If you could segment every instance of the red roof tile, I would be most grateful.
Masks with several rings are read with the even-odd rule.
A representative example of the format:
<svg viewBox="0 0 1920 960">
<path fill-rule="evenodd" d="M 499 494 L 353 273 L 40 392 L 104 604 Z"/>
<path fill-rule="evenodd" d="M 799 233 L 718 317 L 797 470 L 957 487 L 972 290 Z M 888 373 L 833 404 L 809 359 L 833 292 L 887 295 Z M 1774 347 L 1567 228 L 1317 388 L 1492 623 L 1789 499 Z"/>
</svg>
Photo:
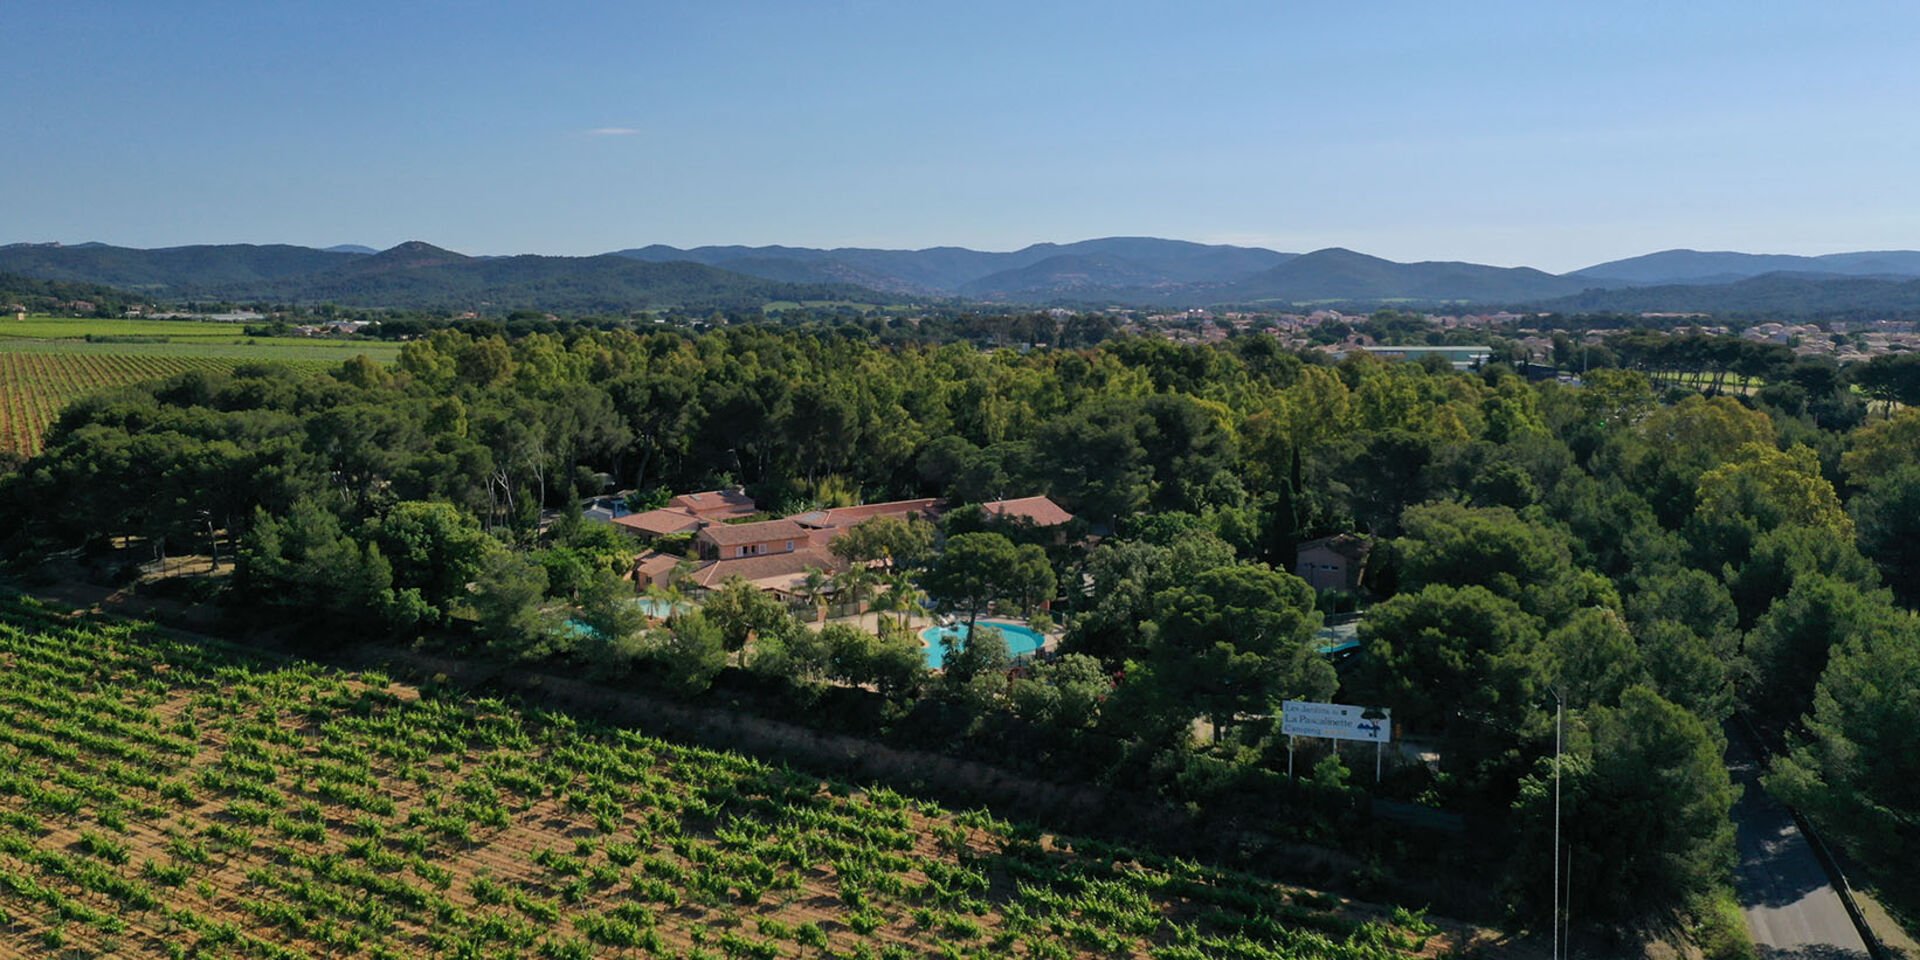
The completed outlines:
<svg viewBox="0 0 1920 960">
<path fill-rule="evenodd" d="M 754 500 L 742 492 L 714 490 L 677 495 L 669 501 L 669 506 L 685 510 L 703 518 L 716 519 L 727 519 L 751 515 L 758 511 Z"/>
<path fill-rule="evenodd" d="M 691 582 L 705 588 L 718 587 L 723 581 L 733 576 L 739 576 L 751 582 L 805 575 L 806 568 L 813 567 L 829 572 L 841 569 L 838 559 L 807 549 L 792 552 L 723 560 L 709 561 L 687 579 Z"/>
<path fill-rule="evenodd" d="M 700 537 L 722 546 L 787 540 L 806 541 L 808 530 L 794 521 L 781 519 L 738 524 L 712 524 L 701 529 Z"/>
<path fill-rule="evenodd" d="M 981 505 L 984 512 L 990 517 L 1003 518 L 1020 518 L 1028 520 L 1036 527 L 1050 527 L 1066 523 L 1074 519 L 1073 515 L 1053 502 L 1045 495 L 1024 498 L 990 502 Z"/>
<path fill-rule="evenodd" d="M 637 530 L 650 535 L 661 536 L 690 531 L 698 528 L 702 521 L 691 512 L 669 507 L 616 517 L 610 522 Z"/>
<path fill-rule="evenodd" d="M 882 516 L 930 515 L 938 501 L 931 498 L 924 498 L 826 509 L 827 525 L 844 527 L 853 525 Z"/>
</svg>

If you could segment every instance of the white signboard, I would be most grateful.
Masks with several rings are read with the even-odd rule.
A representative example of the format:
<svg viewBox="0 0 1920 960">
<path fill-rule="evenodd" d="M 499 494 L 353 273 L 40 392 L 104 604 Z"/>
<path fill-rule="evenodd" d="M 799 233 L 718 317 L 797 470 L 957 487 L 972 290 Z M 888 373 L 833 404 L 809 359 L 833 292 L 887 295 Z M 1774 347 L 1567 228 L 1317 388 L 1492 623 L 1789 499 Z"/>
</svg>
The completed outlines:
<svg viewBox="0 0 1920 960">
<path fill-rule="evenodd" d="M 1390 712 L 1386 709 L 1327 703 L 1299 701 L 1284 701 L 1282 732 L 1291 736 L 1304 736 L 1383 743 L 1391 740 Z"/>
</svg>

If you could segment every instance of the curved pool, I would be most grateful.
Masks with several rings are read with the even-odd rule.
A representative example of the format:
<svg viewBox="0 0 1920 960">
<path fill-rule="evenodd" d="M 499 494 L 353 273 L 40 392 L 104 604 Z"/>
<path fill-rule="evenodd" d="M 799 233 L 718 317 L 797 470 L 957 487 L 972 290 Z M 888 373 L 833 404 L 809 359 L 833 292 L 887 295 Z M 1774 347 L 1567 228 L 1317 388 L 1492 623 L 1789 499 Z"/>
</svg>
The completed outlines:
<svg viewBox="0 0 1920 960">
<path fill-rule="evenodd" d="M 1032 654 L 1044 645 L 1047 638 L 1027 625 L 1010 622 L 981 620 L 977 626 L 997 628 L 1004 635 L 1010 654 L 1016 658 Z M 966 625 L 960 624 L 948 627 L 929 627 L 922 630 L 920 636 L 924 643 L 923 652 L 930 669 L 940 669 L 943 665 L 945 649 L 941 642 L 944 637 L 953 637 L 959 639 L 963 647 L 968 634 Z"/>
</svg>

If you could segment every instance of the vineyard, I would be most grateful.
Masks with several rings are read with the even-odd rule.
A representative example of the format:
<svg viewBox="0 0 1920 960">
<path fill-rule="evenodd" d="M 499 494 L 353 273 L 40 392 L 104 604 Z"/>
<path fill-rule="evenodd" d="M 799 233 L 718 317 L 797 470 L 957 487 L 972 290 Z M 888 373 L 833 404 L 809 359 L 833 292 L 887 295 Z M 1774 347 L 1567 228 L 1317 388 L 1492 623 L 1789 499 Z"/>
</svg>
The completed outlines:
<svg viewBox="0 0 1920 960">
<path fill-rule="evenodd" d="M 27 455 L 38 454 L 44 434 L 66 404 L 77 397 L 96 390 L 170 376 L 192 369 L 230 369 L 240 360 L 189 355 L 129 355 L 64 352 L 15 351 L 0 348 L 0 452 L 9 451 Z M 304 365 L 318 368 L 323 365 L 307 361 Z"/>
<path fill-rule="evenodd" d="M 271 664 L 117 623 L 72 623 L 29 600 L 0 597 L 0 954 L 57 956 L 574 958 L 647 957 L 705 960 L 1127 957 L 1161 960 L 1370 960 L 1442 954 L 1462 937 L 1404 909 L 1388 912 L 1183 861 L 1042 834 L 977 812 L 952 813 L 884 789 L 861 790 L 733 755 L 674 745 L 625 729 L 599 729 L 569 717 L 302 664 Z"/>
</svg>

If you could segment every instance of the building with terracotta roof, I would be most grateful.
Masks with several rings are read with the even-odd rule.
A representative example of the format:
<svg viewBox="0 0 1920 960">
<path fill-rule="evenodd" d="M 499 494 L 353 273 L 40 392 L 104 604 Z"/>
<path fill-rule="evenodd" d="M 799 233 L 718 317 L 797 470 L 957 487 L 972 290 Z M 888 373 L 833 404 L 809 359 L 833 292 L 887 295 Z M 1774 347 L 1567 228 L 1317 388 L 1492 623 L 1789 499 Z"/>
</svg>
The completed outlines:
<svg viewBox="0 0 1920 960">
<path fill-rule="evenodd" d="M 668 507 L 680 509 L 706 520 L 728 520 L 751 516 L 756 513 L 758 509 L 754 500 L 740 489 L 706 491 L 679 495 L 670 499 Z"/>
<path fill-rule="evenodd" d="M 753 516 L 757 511 L 754 500 L 738 489 L 707 491 L 677 495 L 661 508 L 613 517 L 611 522 L 647 539 L 651 539 L 696 531 L 707 525 Z"/>
<path fill-rule="evenodd" d="M 697 530 L 704 521 L 690 512 L 675 508 L 660 508 L 646 511 L 613 517 L 610 523 L 648 539 L 652 539 Z"/>
<path fill-rule="evenodd" d="M 796 598 L 810 568 L 835 574 L 848 566 L 828 549 L 833 538 L 854 526 L 879 517 L 934 518 L 941 512 L 939 500 L 927 498 L 807 511 L 780 519 L 741 523 L 721 522 L 725 516 L 748 516 L 754 511 L 741 512 L 743 496 L 728 502 L 715 493 L 680 496 L 659 510 L 617 518 L 615 522 L 651 536 L 693 532 L 693 558 L 655 551 L 640 556 L 633 567 L 636 589 L 668 585 L 671 580 L 693 589 L 713 589 L 734 575 L 788 599 Z M 984 505 L 998 516 L 1025 519 L 1041 528 L 1071 521 L 1072 516 L 1043 496 Z M 707 510 L 707 515 L 696 514 L 695 507 Z"/>
<path fill-rule="evenodd" d="M 981 504 L 981 509 L 989 518 L 1001 520 L 1023 520 L 1038 528 L 1058 526 L 1072 521 L 1075 516 L 1043 495 L 1009 500 L 1002 500 Z"/>
<path fill-rule="evenodd" d="M 1368 537 L 1343 533 L 1304 542 L 1297 546 L 1295 574 L 1317 590 L 1354 590 L 1361 584 L 1366 561 L 1372 542 Z"/>
<path fill-rule="evenodd" d="M 724 560 L 778 553 L 791 553 L 809 543 L 809 528 L 788 518 L 737 524 L 710 524 L 702 527 L 694 538 L 696 550 L 703 559 Z"/>
</svg>

